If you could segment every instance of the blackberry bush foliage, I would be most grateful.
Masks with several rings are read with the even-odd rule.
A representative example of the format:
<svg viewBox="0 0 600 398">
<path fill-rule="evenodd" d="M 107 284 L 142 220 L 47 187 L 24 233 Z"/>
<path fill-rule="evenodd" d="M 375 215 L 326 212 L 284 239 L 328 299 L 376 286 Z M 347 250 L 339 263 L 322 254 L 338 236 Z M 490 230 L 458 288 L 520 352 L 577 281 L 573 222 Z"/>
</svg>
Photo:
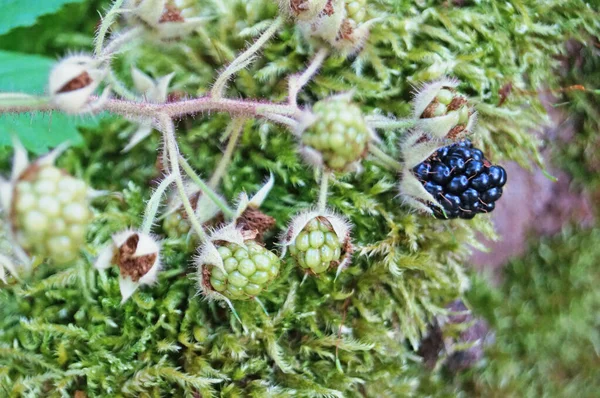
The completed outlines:
<svg viewBox="0 0 600 398">
<path fill-rule="evenodd" d="M 67 224 L 69 247 L 33 234 L 28 209 L 14 192 L 28 163 L 24 151 L 16 144 L 11 176 L 1 184 L 3 238 L 9 243 L 1 254 L 0 380 L 4 395 L 83 396 L 398 396 L 415 394 L 420 384 L 416 351 L 429 323 L 469 287 L 462 265 L 471 247 L 482 248 L 477 237 L 494 235 L 487 216 L 481 215 L 470 221 L 438 221 L 445 203 L 424 186 L 435 177 L 419 178 L 419 164 L 450 168 L 450 177 L 468 181 L 487 207 L 499 198 L 505 177 L 499 167 L 487 166 L 481 151 L 465 147 L 465 136 L 496 159 L 540 162 L 536 140 L 528 134 L 545 116 L 536 96 L 524 94 L 555 83 L 550 68 L 566 37 L 598 33 L 598 20 L 582 0 L 458 5 L 443 2 L 280 0 L 222 1 L 116 0 L 100 22 L 91 54 L 66 56 L 49 74 L 47 97 L 20 93 L 0 93 L 0 113 L 61 112 L 76 114 L 110 113 L 117 116 L 81 130 L 85 141 L 57 158 L 59 167 L 84 178 L 90 189 L 85 200 L 80 191 L 54 215 L 41 201 L 60 200 L 61 192 L 42 191 L 34 198 L 48 220 Z M 470 196 L 444 213 L 466 218 L 465 205 L 473 212 L 478 203 Z M 27 178 L 35 180 L 59 176 L 44 165 Z M 94 198 L 93 221 L 87 211 L 73 210 Z M 437 184 L 446 198 L 454 186 L 451 182 Z M 462 160 L 465 169 L 449 167 L 450 157 Z M 55 163 L 57 151 L 37 162 Z M 435 157 L 446 150 L 453 153 L 444 160 Z"/>
</svg>

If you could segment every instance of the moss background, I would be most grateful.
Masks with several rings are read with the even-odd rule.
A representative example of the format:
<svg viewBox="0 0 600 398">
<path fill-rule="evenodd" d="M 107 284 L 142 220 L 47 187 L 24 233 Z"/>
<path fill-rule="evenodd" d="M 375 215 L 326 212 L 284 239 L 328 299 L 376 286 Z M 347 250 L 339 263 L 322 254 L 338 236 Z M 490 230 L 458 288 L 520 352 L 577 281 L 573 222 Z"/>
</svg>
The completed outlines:
<svg viewBox="0 0 600 398">
<path fill-rule="evenodd" d="M 490 219 L 481 215 L 474 220 L 442 222 L 411 213 L 396 197 L 397 176 L 366 160 L 364 173 L 340 178 L 333 184 L 329 205 L 351 218 L 358 250 L 351 267 L 335 282 L 329 275 L 299 283 L 303 276 L 290 261 L 263 299 L 271 316 L 267 317 L 254 302 L 235 305 L 249 333 L 245 333 L 227 309 L 197 297 L 190 260 L 194 250 L 184 238 L 164 238 L 165 269 L 157 285 L 137 292 L 125 305 L 121 305 L 116 269 L 100 275 L 87 261 L 78 266 L 59 269 L 42 264 L 24 284 L 11 283 L 0 288 L 0 396 L 38 396 L 343 397 L 461 396 L 594 396 L 600 386 L 599 289 L 600 231 L 566 228 L 559 236 L 531 242 L 531 253 L 507 265 L 502 286 L 492 287 L 485 278 L 470 271 L 468 259 L 472 247 L 480 247 L 481 235 L 494 236 Z M 528 167 L 541 164 L 538 145 L 555 146 L 557 162 L 590 190 L 597 189 L 598 106 L 598 36 L 600 25 L 597 5 L 579 0 L 444 1 L 378 0 L 368 2 L 370 16 L 385 16 L 385 21 L 375 26 L 364 50 L 354 59 L 331 58 L 299 99 L 304 105 L 341 91 L 352 90 L 365 113 L 377 112 L 402 118 L 409 115 L 412 85 L 448 74 L 459 78 L 481 114 L 474 141 L 493 161 L 515 160 Z M 81 127 L 84 144 L 68 151 L 59 164 L 97 188 L 120 193 L 95 202 L 96 217 L 89 234 L 89 261 L 113 232 L 140 224 L 145 202 L 161 173 L 155 165 L 160 139 L 157 132 L 128 155 L 119 153 L 127 141 L 128 122 L 107 115 L 91 127 Z M 211 17 L 205 28 L 185 41 L 167 44 L 147 43 L 126 52 L 114 64 L 125 81 L 132 64 L 156 77 L 175 71 L 173 90 L 180 96 L 204 94 L 220 71 L 251 38 L 239 36 L 277 13 L 276 3 L 266 0 L 188 1 L 202 15 Z M 249 120 L 221 191 L 231 201 L 242 191 L 253 192 L 271 171 L 277 182 L 262 210 L 276 218 L 280 231 L 293 215 L 314 203 L 318 189 L 313 171 L 301 164 L 293 138 L 278 127 Z M 469 371 L 454 374 L 441 367 L 432 372 L 422 365 L 416 351 L 423 334 L 448 303 L 460 297 L 493 327 L 495 338 L 484 359 Z M 41 18 L 34 27 L 16 29 L 0 38 L 0 48 L 56 56 L 71 50 L 90 50 L 99 10 L 108 3 L 91 1 L 64 7 L 59 13 Z M 264 50 L 261 58 L 230 85 L 229 96 L 283 100 L 288 75 L 303 69 L 314 50 L 289 23 Z M 208 178 L 220 157 L 227 115 L 208 115 L 178 121 L 179 143 L 195 169 Z M 564 106 L 579 123 L 567 146 L 544 141 L 532 132 L 548 121 L 536 91 L 561 88 L 582 83 L 589 91 L 564 91 Z M 564 65 L 561 56 L 571 60 L 567 40 L 582 42 L 581 63 Z M 404 131 L 381 133 L 389 154 L 395 155 Z M 10 149 L 0 149 L 1 167 L 8 172 Z"/>
</svg>

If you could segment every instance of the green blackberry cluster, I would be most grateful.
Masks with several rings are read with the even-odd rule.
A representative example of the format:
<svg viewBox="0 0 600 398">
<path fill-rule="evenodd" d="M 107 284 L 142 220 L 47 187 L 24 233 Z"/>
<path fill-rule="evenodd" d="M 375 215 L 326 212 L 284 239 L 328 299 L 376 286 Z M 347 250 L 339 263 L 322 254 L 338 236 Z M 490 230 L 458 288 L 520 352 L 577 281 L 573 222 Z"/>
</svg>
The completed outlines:
<svg viewBox="0 0 600 398">
<path fill-rule="evenodd" d="M 426 119 L 445 116 L 453 112 L 458 112 L 458 122 L 447 135 L 448 138 L 454 139 L 466 129 L 471 115 L 471 111 L 469 108 L 468 99 L 451 87 L 443 87 L 438 93 L 431 103 L 427 106 L 419 118 Z"/>
<path fill-rule="evenodd" d="M 164 217 L 162 228 L 166 235 L 170 238 L 174 239 L 188 234 L 191 228 L 190 224 L 180 211 L 176 211 Z"/>
<path fill-rule="evenodd" d="M 315 150 L 321 154 L 324 164 L 330 169 L 342 171 L 355 162 L 360 160 L 366 153 L 370 136 L 369 130 L 359 107 L 341 99 L 331 99 L 317 102 L 313 108 L 313 113 L 317 120 L 302 133 L 302 143 L 306 146 Z"/>
<path fill-rule="evenodd" d="M 325 218 L 317 217 L 310 221 L 298 235 L 295 240 L 289 247 L 290 252 L 297 262 L 303 269 L 312 271 L 313 273 L 318 274 L 325 272 L 332 266 L 339 262 L 342 252 L 343 244 L 334 231 L 330 223 Z"/>
<path fill-rule="evenodd" d="M 346 13 L 347 18 L 353 21 L 357 25 L 365 21 L 367 17 L 367 0 L 348 0 L 345 5 Z"/>
<path fill-rule="evenodd" d="M 68 175 L 54 166 L 44 166 L 40 168 L 32 168 L 24 173 L 16 184 L 12 213 L 16 238 L 20 246 L 31 254 L 51 259 L 55 262 L 61 264 L 68 263 L 76 259 L 80 249 L 85 243 L 87 227 L 92 217 L 87 196 L 88 187 L 83 181 Z"/>
<path fill-rule="evenodd" d="M 216 246 L 223 261 L 224 267 L 228 274 L 226 276 L 218 267 L 208 267 L 207 269 L 210 274 L 209 282 L 212 289 L 233 300 L 246 300 L 258 296 L 279 273 L 280 267 L 280 259 L 273 253 L 254 240 L 246 240 L 246 248 L 236 244 L 227 242 Z"/>
</svg>

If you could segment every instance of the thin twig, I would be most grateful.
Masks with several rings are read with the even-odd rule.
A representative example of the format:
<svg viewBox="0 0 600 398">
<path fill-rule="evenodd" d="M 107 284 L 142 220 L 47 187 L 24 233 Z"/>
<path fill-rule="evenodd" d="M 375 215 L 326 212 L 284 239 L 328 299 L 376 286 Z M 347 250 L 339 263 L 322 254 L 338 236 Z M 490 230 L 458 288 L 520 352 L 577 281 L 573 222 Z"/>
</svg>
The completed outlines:
<svg viewBox="0 0 600 398">
<path fill-rule="evenodd" d="M 181 174 L 179 162 L 179 153 L 176 140 L 174 124 L 171 118 L 165 114 L 161 114 L 157 117 L 162 128 L 166 143 L 168 155 L 169 156 L 171 173 L 174 177 L 182 203 L 192 227 L 198 235 L 202 241 L 206 240 L 207 236 L 202 226 L 197 219 L 192 206 L 187 196 L 184 183 Z"/>
<path fill-rule="evenodd" d="M 112 6 L 108 12 L 104 17 L 99 28 L 96 36 L 96 40 L 94 54 L 98 56 L 103 53 L 104 41 L 108 31 L 110 27 L 114 22 L 121 11 L 120 10 L 124 0 L 115 0 Z"/>
<path fill-rule="evenodd" d="M 227 85 L 227 81 L 236 73 L 241 69 L 248 65 L 251 59 L 271 38 L 283 24 L 283 18 L 278 17 L 266 31 L 258 38 L 254 44 L 236 58 L 220 75 L 217 79 L 211 91 L 211 96 L 215 98 L 221 98 Z"/>
<path fill-rule="evenodd" d="M 321 48 L 317 53 L 311 62 L 308 67 L 302 74 L 291 77 L 289 81 L 289 104 L 295 107 L 297 106 L 297 97 L 299 92 L 310 80 L 317 72 L 320 67 L 321 67 L 329 52 L 328 48 Z"/>
<path fill-rule="evenodd" d="M 221 159 L 208 184 L 212 189 L 216 189 L 225 173 L 231 161 L 236 146 L 244 126 L 246 119 L 241 117 L 233 119 L 229 125 L 226 133 L 229 139 L 226 149 Z"/>
<path fill-rule="evenodd" d="M 179 154 L 178 159 L 180 165 L 186 173 L 198 187 L 202 193 L 202 194 L 207 196 L 212 202 L 216 204 L 223 213 L 226 218 L 231 219 L 235 216 L 235 212 L 222 200 L 216 192 L 197 175 L 187 161 L 183 156 Z"/>
<path fill-rule="evenodd" d="M 387 168 L 394 171 L 402 171 L 403 167 L 401 163 L 395 160 L 395 159 L 388 155 L 374 144 L 370 144 L 369 149 L 370 153 L 375 157 Z"/>
<path fill-rule="evenodd" d="M 328 189 L 329 185 L 329 181 L 331 177 L 331 171 L 326 169 L 322 169 L 321 179 L 318 203 L 318 209 L 320 212 L 324 212 L 326 208 L 327 203 Z"/>
<path fill-rule="evenodd" d="M 169 175 L 164 179 L 156 189 L 148 202 L 146 209 L 144 218 L 141 229 L 141 232 L 145 234 L 149 234 L 156 218 L 161 199 L 167 188 L 175 181 L 175 177 L 173 175 Z"/>
</svg>

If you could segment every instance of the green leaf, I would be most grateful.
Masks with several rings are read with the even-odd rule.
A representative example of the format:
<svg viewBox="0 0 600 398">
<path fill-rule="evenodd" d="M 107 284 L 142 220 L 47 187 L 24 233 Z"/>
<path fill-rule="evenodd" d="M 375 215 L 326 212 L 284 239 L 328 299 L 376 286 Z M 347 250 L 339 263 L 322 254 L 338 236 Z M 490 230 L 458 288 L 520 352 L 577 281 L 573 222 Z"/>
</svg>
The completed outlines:
<svg viewBox="0 0 600 398">
<path fill-rule="evenodd" d="M 24 26 L 30 26 L 36 23 L 37 18 L 43 15 L 53 13 L 59 10 L 63 5 L 71 3 L 81 2 L 84 0 L 0 0 L 0 10 L 3 10 L 0 14 L 0 35 L 6 33 L 14 28 Z"/>
<path fill-rule="evenodd" d="M 83 143 L 76 126 L 82 122 L 82 117 L 70 117 L 57 112 L 52 113 L 42 113 L 13 115 L 9 114 L 0 115 L 0 145 L 11 145 L 11 138 L 14 134 L 19 137 L 27 149 L 38 154 L 47 152 L 49 148 L 54 147 L 67 141 L 72 145 L 77 145 Z M 0 51 L 0 92 L 20 92 L 40 95 L 44 94 L 48 75 L 54 61 L 48 58 L 11 52 Z"/>
</svg>

